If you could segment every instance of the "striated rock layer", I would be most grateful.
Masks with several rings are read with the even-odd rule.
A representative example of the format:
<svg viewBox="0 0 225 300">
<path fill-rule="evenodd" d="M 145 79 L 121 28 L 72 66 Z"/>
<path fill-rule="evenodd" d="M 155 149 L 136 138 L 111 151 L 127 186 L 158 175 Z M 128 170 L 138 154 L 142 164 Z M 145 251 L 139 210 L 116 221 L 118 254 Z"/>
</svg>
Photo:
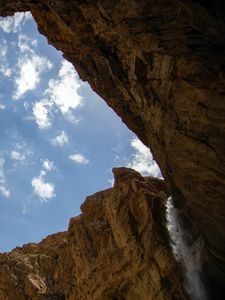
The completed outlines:
<svg viewBox="0 0 225 300">
<path fill-rule="evenodd" d="M 52 0 L 10 0 L 0 2 L 0 15 L 5 16 L 18 11 L 31 10 L 41 32 L 47 37 L 49 42 L 64 53 L 65 58 L 72 62 L 83 80 L 87 80 L 91 85 L 121 117 L 125 122 L 151 150 L 160 167 L 169 189 L 176 202 L 182 209 L 187 221 L 187 226 L 191 228 L 195 235 L 205 241 L 204 267 L 210 282 L 214 281 L 225 287 L 225 155 L 225 58 L 225 0 L 164 0 L 160 1 L 138 0 L 76 0 L 72 1 Z"/>
<path fill-rule="evenodd" d="M 71 219 L 68 231 L 49 236 L 38 244 L 29 244 L 5 254 L 0 254 L 0 300 L 43 300 L 47 299 L 86 300 L 90 299 L 103 300 L 111 299 L 142 300 L 147 299 L 162 300 L 189 299 L 182 288 L 180 272 L 168 248 L 167 237 L 164 225 L 165 220 L 164 215 L 165 187 L 163 181 L 148 177 L 144 178 L 137 172 L 130 169 L 119 168 L 114 169 L 115 181 L 114 187 L 88 197 L 81 208 L 82 214 Z"/>
</svg>

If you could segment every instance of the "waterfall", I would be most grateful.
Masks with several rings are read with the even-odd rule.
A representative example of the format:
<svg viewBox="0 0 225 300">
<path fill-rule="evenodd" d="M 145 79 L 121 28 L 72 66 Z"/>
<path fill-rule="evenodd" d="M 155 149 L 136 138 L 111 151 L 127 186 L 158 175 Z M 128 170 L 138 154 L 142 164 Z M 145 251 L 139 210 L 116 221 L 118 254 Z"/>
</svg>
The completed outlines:
<svg viewBox="0 0 225 300">
<path fill-rule="evenodd" d="M 201 280 L 200 274 L 201 270 L 200 260 L 201 248 L 201 241 L 199 240 L 194 241 L 189 232 L 183 226 L 179 210 L 174 207 L 172 198 L 170 197 L 167 201 L 166 208 L 166 212 L 167 226 L 171 241 L 171 246 L 176 260 L 182 264 L 185 274 L 185 287 L 187 292 L 190 296 L 192 300 L 205 300 L 207 299 L 204 286 Z"/>
</svg>

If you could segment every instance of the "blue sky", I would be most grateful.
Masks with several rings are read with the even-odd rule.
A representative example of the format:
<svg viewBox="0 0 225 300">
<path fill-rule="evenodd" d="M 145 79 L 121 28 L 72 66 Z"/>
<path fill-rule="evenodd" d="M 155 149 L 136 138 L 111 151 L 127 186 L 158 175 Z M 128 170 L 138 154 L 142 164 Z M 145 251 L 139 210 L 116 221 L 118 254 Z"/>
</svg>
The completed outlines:
<svg viewBox="0 0 225 300">
<path fill-rule="evenodd" d="M 107 188 L 112 185 L 112 176 L 111 169 L 116 166 L 125 166 L 134 168 L 144 175 L 151 175 L 160 177 L 160 172 L 149 151 L 126 126 L 122 123 L 120 119 L 97 94 L 93 92 L 88 84 L 80 80 L 72 65 L 63 59 L 62 53 L 48 44 L 46 38 L 38 33 L 36 25 L 30 13 L 16 13 L 14 17 L 0 18 L 0 142 L 0 252 L 8 251 L 17 246 L 30 242 L 37 242 L 47 235 L 67 229 L 69 219 L 80 213 L 80 206 L 86 196 Z"/>
</svg>

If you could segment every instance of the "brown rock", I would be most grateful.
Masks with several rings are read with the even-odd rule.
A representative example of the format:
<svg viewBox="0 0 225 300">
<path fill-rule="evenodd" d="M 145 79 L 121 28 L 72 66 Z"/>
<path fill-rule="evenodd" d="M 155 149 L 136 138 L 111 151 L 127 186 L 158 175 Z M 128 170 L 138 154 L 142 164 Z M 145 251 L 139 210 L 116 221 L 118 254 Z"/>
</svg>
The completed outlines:
<svg viewBox="0 0 225 300">
<path fill-rule="evenodd" d="M 157 300 L 188 299 L 181 285 L 182 279 L 180 272 L 168 246 L 164 215 L 164 199 L 161 195 L 166 188 L 161 180 L 141 177 L 139 173 L 130 169 L 122 168 L 114 168 L 115 182 L 114 187 L 88 197 L 81 208 L 82 214 L 70 220 L 68 231 L 49 236 L 38 244 L 28 244 L 11 252 L 0 255 L 0 300 L 43 300 L 50 299 L 83 300 L 94 299 L 99 300 L 116 299 L 137 300 L 152 299 Z M 138 188 L 134 191 L 131 187 L 134 181 Z"/>
<path fill-rule="evenodd" d="M 182 208 L 190 227 L 196 236 L 201 236 L 206 242 L 205 266 L 211 281 L 222 282 L 221 286 L 225 286 L 225 158 L 225 118 L 225 73 L 225 6 L 223 0 L 194 0 L 152 1 L 122 0 L 114 1 L 102 0 L 46 1 L 10 0 L 0 2 L 0 15 L 8 15 L 18 11 L 30 10 L 38 24 L 39 29 L 57 49 L 63 51 L 65 57 L 73 63 L 82 79 L 88 81 L 96 92 L 118 113 L 129 128 L 133 130 L 146 145 L 150 147 L 155 159 L 158 163 L 170 191 L 177 203 Z M 134 182 L 133 188 L 137 189 Z"/>
</svg>

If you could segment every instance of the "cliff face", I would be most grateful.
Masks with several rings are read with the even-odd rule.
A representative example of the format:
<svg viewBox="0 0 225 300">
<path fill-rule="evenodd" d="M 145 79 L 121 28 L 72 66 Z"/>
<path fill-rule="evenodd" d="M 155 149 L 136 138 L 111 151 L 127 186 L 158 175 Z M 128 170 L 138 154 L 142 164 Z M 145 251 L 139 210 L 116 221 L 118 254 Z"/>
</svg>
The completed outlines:
<svg viewBox="0 0 225 300">
<path fill-rule="evenodd" d="M 210 278 L 225 285 L 225 160 L 225 133 L 225 76 L 224 72 L 225 68 L 225 7 L 224 0 L 206 1 L 163 0 L 159 1 L 120 0 L 116 1 L 78 0 L 74 1 L 50 0 L 46 1 L 10 0 L 0 2 L 0 14 L 5 16 L 18 11 L 30 10 L 37 22 L 40 32 L 46 36 L 49 42 L 62 51 L 67 59 L 72 62 L 83 80 L 87 80 L 95 91 L 118 113 L 125 122 L 151 150 L 160 167 L 169 189 L 177 203 L 182 209 L 188 225 L 196 236 L 201 236 L 205 241 L 205 268 Z"/>
<path fill-rule="evenodd" d="M 164 225 L 164 196 L 165 187 L 162 181 L 150 177 L 145 179 L 138 173 L 130 169 L 119 168 L 114 170 L 115 180 L 114 187 L 87 198 L 81 208 L 82 214 L 71 219 L 68 231 L 49 236 L 38 244 L 28 244 L 9 253 L 0 255 L 0 300 L 38 300 L 55 299 L 80 300 L 94 299 L 98 300 L 117 299 L 135 300 L 160 299 L 188 299 L 181 286 L 182 277 L 168 248 L 167 237 Z"/>
</svg>

